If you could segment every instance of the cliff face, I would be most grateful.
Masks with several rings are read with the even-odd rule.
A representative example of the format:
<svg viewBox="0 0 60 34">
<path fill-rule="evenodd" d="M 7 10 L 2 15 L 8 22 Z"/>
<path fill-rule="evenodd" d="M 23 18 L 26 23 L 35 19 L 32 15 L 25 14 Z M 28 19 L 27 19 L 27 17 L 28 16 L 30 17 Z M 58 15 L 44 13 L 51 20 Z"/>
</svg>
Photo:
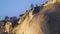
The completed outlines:
<svg viewBox="0 0 60 34">
<path fill-rule="evenodd" d="M 35 7 L 31 10 L 30 10 L 27 12 L 22 16 L 21 17 L 21 18 L 18 23 L 20 24 L 18 25 L 17 26 L 13 28 L 12 33 L 12 34 L 16 33 L 14 34 L 60 34 L 60 26 L 59 28 L 60 24 L 60 0 L 51 0 L 49 1 L 43 5 Z"/>
</svg>

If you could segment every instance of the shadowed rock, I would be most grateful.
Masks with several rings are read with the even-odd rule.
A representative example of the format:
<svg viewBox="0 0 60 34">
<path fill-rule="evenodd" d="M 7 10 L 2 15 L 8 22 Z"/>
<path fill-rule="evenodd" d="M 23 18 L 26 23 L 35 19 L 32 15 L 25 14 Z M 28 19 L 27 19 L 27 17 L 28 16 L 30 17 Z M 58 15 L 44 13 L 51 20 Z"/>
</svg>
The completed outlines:
<svg viewBox="0 0 60 34">
<path fill-rule="evenodd" d="M 60 34 L 60 26 L 59 28 L 60 24 L 60 4 L 59 0 L 57 1 L 53 1 L 55 0 L 48 2 L 45 4 L 44 4 L 42 9 L 40 10 L 39 11 L 40 7 L 36 8 L 35 6 L 34 11 L 33 9 L 30 13 L 30 11 L 24 14 L 19 21 L 20 24 L 17 26 L 13 28 L 12 33 L 12 34 L 16 33 L 14 34 Z"/>
</svg>

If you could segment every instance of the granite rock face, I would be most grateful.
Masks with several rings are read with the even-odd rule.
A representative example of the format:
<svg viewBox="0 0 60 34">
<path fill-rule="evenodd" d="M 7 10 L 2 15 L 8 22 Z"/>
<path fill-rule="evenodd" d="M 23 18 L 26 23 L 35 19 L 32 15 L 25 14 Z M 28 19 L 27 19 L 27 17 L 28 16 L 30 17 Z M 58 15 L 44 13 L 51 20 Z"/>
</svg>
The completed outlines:
<svg viewBox="0 0 60 34">
<path fill-rule="evenodd" d="M 47 2 L 43 5 L 43 4 L 40 6 L 34 7 L 33 10 L 30 10 L 22 16 L 18 23 L 20 24 L 18 26 L 14 28 L 12 32 L 18 34 L 60 34 L 60 26 L 59 28 L 60 24 L 60 0 L 51 0 Z"/>
<path fill-rule="evenodd" d="M 18 25 L 15 26 L 14 28 L 12 28 L 12 29 L 10 28 L 10 26 L 13 26 L 10 23 L 6 23 L 6 26 L 5 25 L 6 29 L 5 30 L 7 30 L 9 34 L 60 34 L 60 0 L 49 0 L 48 2 L 45 3 L 46 3 L 39 6 L 33 7 L 32 11 L 31 9 L 26 12 L 27 12 L 21 15 L 21 16 L 18 22 Z M 9 26 L 8 28 L 6 27 Z M 7 29 L 8 29 L 8 30 Z M 11 29 L 11 30 L 10 30 Z"/>
</svg>

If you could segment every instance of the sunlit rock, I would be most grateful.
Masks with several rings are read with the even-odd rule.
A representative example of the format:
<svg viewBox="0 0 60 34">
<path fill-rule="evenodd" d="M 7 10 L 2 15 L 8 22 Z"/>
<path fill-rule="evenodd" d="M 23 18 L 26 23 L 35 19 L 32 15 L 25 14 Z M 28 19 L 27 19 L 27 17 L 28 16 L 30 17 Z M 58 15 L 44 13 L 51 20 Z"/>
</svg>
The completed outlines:
<svg viewBox="0 0 60 34">
<path fill-rule="evenodd" d="M 12 29 L 11 34 L 60 34 L 60 0 L 51 0 L 47 2 L 46 4 L 42 5 L 43 8 L 41 9 L 41 7 L 40 6 L 38 7 L 39 8 L 39 10 L 35 6 L 33 10 L 30 10 L 28 12 L 24 13 L 24 15 L 22 15 L 20 19 L 19 22 L 18 21 L 19 25 L 16 26 Z M 41 9 L 41 10 L 40 10 Z"/>
<path fill-rule="evenodd" d="M 9 33 L 12 27 L 12 23 L 11 22 L 7 22 L 5 26 L 5 31 Z"/>
</svg>

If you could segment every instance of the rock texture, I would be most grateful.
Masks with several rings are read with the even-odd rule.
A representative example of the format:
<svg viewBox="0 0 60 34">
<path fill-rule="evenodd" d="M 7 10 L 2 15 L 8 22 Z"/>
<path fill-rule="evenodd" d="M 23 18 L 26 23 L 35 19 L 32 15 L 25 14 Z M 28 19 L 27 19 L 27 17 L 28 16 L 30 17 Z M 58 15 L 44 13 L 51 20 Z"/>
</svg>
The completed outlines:
<svg viewBox="0 0 60 34">
<path fill-rule="evenodd" d="M 60 0 L 51 0 L 49 1 L 43 5 L 35 7 L 34 8 L 33 10 L 29 10 L 28 12 L 23 15 L 19 21 L 20 24 L 14 28 L 13 29 L 12 33 L 15 34 L 13 33 L 18 34 L 60 34 L 60 26 L 59 28 L 60 24 Z"/>
<path fill-rule="evenodd" d="M 13 28 L 12 29 L 9 27 L 12 26 L 10 23 L 6 23 L 6 26 L 5 26 L 6 29 L 5 29 L 9 34 L 60 34 L 60 0 L 49 0 L 48 2 L 45 3 L 45 4 L 43 4 L 41 6 L 37 6 L 32 8 L 34 8 L 29 10 L 27 12 L 21 15 L 20 20 L 18 21 L 18 25 L 17 25 Z M 8 27 L 8 28 L 7 28 Z M 0 29 L 1 29 L 1 28 Z M 11 30 L 10 30 L 11 29 Z"/>
</svg>

